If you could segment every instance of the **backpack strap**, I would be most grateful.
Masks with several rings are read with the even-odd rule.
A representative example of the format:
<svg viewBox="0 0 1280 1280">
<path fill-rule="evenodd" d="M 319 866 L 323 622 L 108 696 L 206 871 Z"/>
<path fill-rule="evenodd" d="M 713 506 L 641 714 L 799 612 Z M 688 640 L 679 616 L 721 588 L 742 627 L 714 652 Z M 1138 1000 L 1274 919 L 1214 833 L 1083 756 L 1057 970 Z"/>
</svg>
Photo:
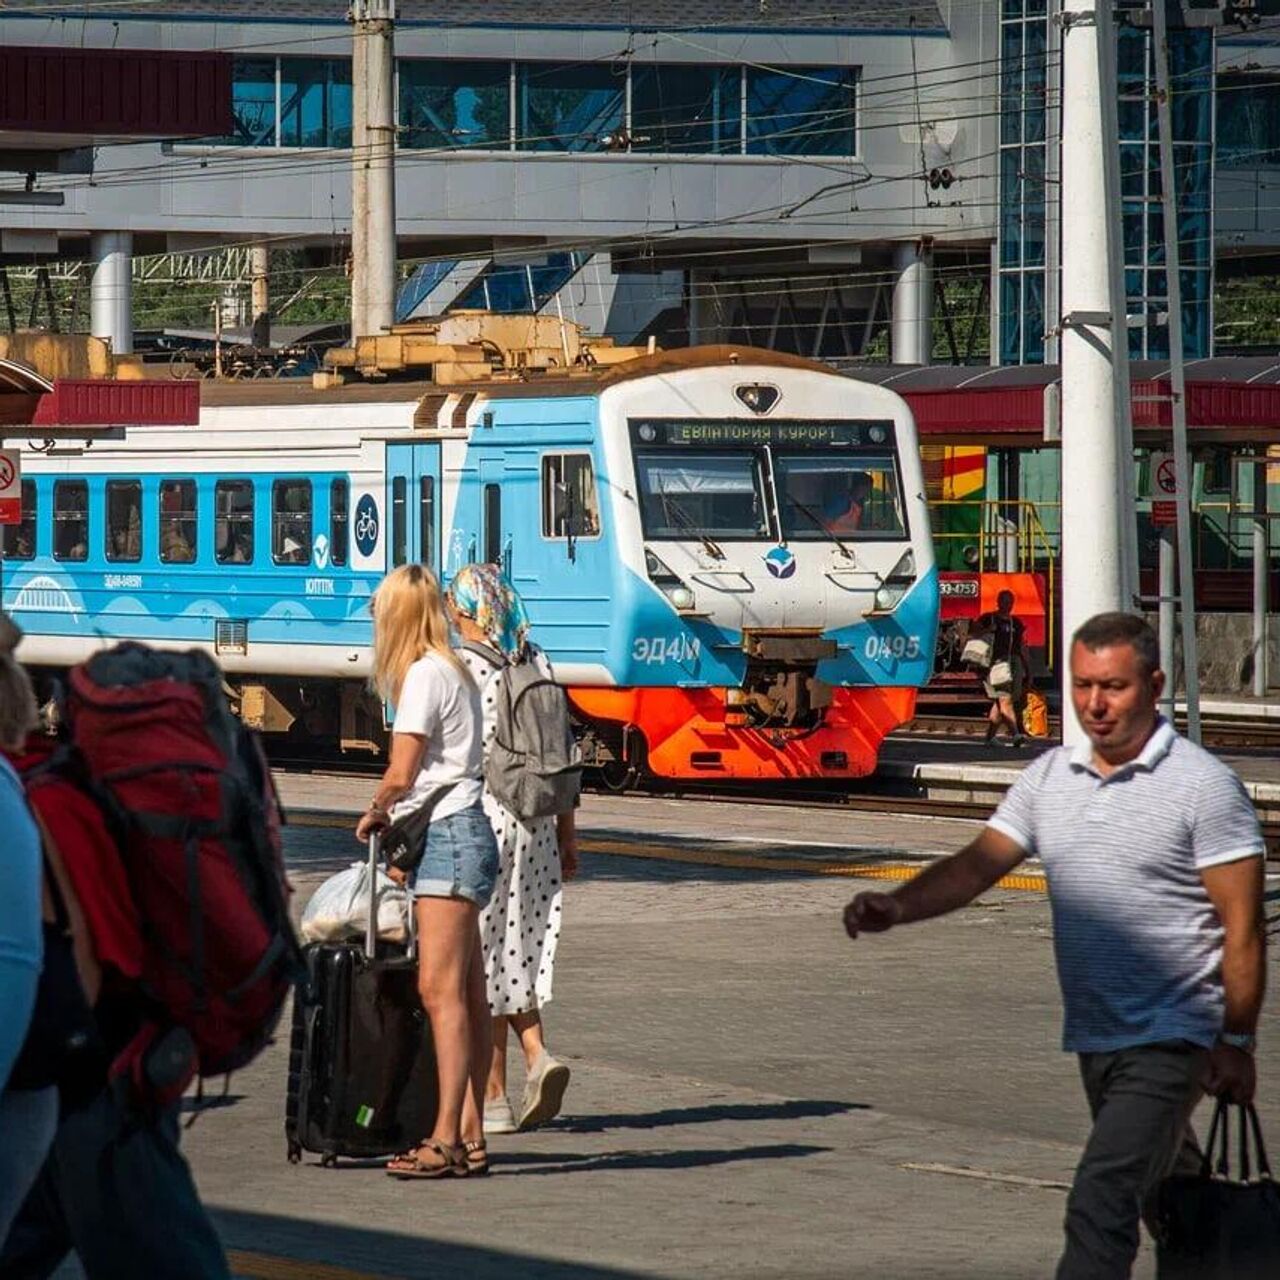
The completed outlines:
<svg viewBox="0 0 1280 1280">
<path fill-rule="evenodd" d="M 495 669 L 499 670 L 506 665 L 501 655 L 490 646 L 478 642 L 464 641 L 461 648 L 478 656 Z"/>
</svg>

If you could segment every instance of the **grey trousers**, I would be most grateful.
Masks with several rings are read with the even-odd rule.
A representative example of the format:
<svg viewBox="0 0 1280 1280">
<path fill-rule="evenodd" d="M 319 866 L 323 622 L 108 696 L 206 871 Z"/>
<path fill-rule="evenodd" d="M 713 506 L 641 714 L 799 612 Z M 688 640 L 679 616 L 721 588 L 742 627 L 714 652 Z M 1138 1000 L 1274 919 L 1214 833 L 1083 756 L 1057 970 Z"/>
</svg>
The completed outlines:
<svg viewBox="0 0 1280 1280">
<path fill-rule="evenodd" d="M 71 1249 L 77 1252 L 85 1274 L 94 1280 L 230 1280 L 227 1263 L 214 1228 L 200 1202 L 188 1167 L 179 1150 L 176 1111 L 144 1124 L 121 1108 L 109 1090 L 102 1092 L 93 1103 L 63 1118 L 40 1177 L 25 1201 L 0 1252 L 0 1276 L 7 1280 L 43 1280 L 53 1274 Z"/>
<path fill-rule="evenodd" d="M 1065 1224 L 1066 1241 L 1056 1280 L 1127 1280 L 1138 1249 L 1140 1216 L 1153 1226 L 1154 1195 L 1161 1180 L 1173 1172 L 1197 1173 L 1202 1155 L 1188 1121 L 1201 1096 L 1208 1051 L 1188 1042 L 1176 1041 L 1134 1047 L 1108 1053 L 1080 1055 L 1080 1069 L 1094 1122 L 1068 1200 Z"/>
<path fill-rule="evenodd" d="M 0 1205 L 0 1246 L 2 1246 L 13 1220 L 40 1172 L 57 1129 L 59 1113 L 59 1102 L 56 1087 L 27 1091 L 6 1091 L 0 1094 Z"/>
</svg>

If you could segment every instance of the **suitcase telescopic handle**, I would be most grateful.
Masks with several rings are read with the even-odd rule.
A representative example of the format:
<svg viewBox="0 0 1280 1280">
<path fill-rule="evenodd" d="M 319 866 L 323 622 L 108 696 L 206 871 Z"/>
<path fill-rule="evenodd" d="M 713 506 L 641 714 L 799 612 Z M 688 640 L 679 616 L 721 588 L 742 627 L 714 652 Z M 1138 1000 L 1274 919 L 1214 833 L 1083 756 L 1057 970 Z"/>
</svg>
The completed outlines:
<svg viewBox="0 0 1280 1280">
<path fill-rule="evenodd" d="M 381 844 L 381 832 L 374 830 L 368 837 L 369 909 L 366 925 L 365 946 L 367 958 L 371 961 L 375 958 L 377 934 L 378 902 L 377 886 Z"/>
</svg>

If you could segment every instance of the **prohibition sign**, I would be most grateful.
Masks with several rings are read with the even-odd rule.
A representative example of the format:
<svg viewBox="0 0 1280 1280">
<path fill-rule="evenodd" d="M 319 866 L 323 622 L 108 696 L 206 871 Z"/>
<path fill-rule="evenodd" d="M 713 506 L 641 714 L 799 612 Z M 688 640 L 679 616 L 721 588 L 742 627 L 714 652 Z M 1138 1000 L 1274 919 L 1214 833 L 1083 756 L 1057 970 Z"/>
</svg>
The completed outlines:
<svg viewBox="0 0 1280 1280">
<path fill-rule="evenodd" d="M 1161 493 L 1172 496 L 1177 494 L 1177 483 L 1175 462 L 1173 458 L 1165 457 L 1158 466 L 1156 474 L 1156 484 Z"/>
<path fill-rule="evenodd" d="M 5 490 L 12 486 L 16 478 L 16 469 L 11 458 L 4 454 L 0 454 L 0 490 Z"/>
</svg>

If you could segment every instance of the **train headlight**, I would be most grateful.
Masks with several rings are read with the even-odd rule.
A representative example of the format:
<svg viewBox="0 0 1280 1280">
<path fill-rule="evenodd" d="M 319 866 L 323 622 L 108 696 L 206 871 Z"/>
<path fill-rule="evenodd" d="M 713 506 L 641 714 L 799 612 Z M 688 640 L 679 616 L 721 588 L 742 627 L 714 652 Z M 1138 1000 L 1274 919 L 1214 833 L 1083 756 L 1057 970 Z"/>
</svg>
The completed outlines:
<svg viewBox="0 0 1280 1280">
<path fill-rule="evenodd" d="M 874 596 L 875 607 L 878 612 L 890 612 L 896 607 L 903 597 L 905 590 L 902 586 L 885 584 L 878 588 Z"/>
<path fill-rule="evenodd" d="M 645 549 L 646 569 L 650 580 L 664 595 L 675 609 L 681 612 L 688 612 L 694 610 L 696 599 L 693 590 L 656 555 L 651 550 Z"/>
<path fill-rule="evenodd" d="M 647 443 L 653 442 L 656 438 L 656 429 L 651 425 L 646 423 L 640 426 L 637 433 L 640 439 Z"/>
<path fill-rule="evenodd" d="M 869 428 L 868 434 L 871 441 L 877 444 L 883 444 L 887 438 L 887 430 L 882 426 L 874 425 Z"/>
<path fill-rule="evenodd" d="M 687 587 L 683 585 L 679 585 L 665 591 L 666 596 L 677 610 L 689 610 L 693 608 L 695 603 L 694 593 Z"/>
</svg>

